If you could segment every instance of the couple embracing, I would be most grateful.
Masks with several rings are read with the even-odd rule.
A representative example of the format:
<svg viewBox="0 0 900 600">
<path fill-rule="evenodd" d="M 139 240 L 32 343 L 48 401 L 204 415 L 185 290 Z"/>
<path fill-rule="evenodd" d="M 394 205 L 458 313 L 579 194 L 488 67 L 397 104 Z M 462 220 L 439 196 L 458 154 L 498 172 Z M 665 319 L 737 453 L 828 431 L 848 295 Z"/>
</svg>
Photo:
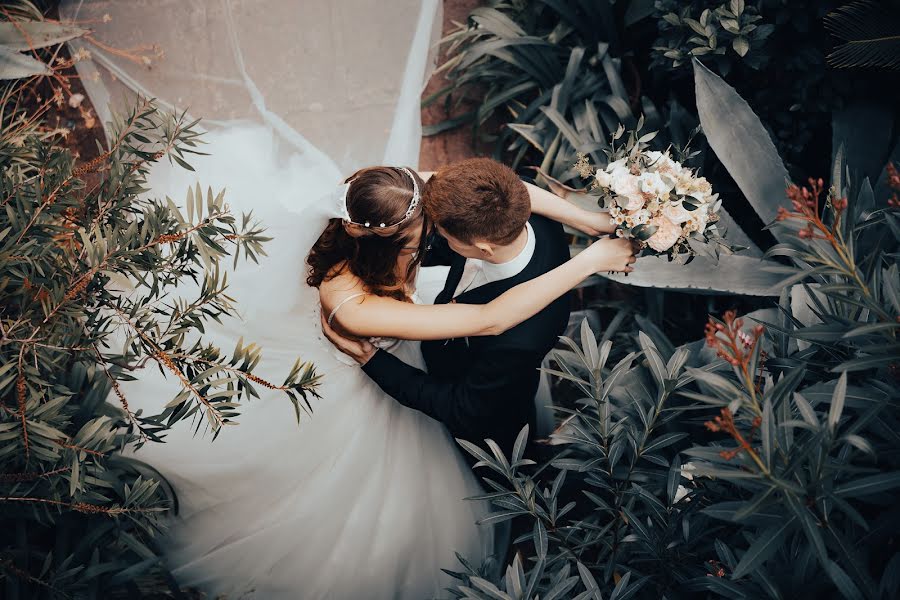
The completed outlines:
<svg viewBox="0 0 900 600">
<path fill-rule="evenodd" d="M 518 177 L 510 168 L 488 159 L 470 159 L 425 174 L 403 167 L 369 167 L 352 174 L 327 202 L 297 206 L 256 189 L 250 208 L 262 209 L 275 247 L 258 271 L 232 281 L 232 291 L 244 312 L 240 331 L 210 332 L 225 338 L 239 334 L 263 342 L 267 362 L 285 362 L 298 354 L 316 364 L 323 377 L 320 400 L 299 428 L 275 398 L 248 408 L 240 426 L 227 430 L 208 448 L 188 437 L 171 437 L 164 450 L 142 455 L 176 485 L 181 514 L 164 544 L 179 582 L 236 598 L 425 598 L 438 596 L 451 581 L 440 569 L 456 567 L 455 552 L 476 564 L 490 557 L 504 559 L 491 527 L 475 523 L 489 512 L 485 502 L 464 499 L 483 492 L 453 437 L 481 444 L 489 437 L 508 455 L 522 426 L 535 430 L 535 400 L 541 363 L 566 327 L 570 307 L 565 293 L 595 272 L 631 270 L 635 253 L 629 241 L 604 237 L 571 260 L 561 222 L 596 236 L 613 231 L 607 214 L 587 212 Z M 277 190 L 292 189 L 290 170 L 245 153 L 252 143 L 221 139 L 215 161 L 198 166 L 200 177 L 240 187 L 250 170 L 259 169 L 258 182 L 278 173 Z"/>
</svg>

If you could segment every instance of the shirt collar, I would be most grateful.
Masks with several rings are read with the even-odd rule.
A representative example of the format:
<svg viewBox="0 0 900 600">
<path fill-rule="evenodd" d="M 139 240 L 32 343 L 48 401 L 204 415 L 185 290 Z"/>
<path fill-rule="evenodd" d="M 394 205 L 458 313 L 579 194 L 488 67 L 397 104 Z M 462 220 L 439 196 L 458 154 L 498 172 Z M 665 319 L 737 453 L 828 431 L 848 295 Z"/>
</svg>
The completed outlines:
<svg viewBox="0 0 900 600">
<path fill-rule="evenodd" d="M 505 279 L 516 276 L 524 270 L 530 262 L 534 254 L 536 244 L 535 239 L 534 232 L 530 223 L 526 222 L 527 241 L 525 246 L 519 254 L 508 262 L 498 264 L 482 261 L 482 267 L 483 275 L 488 283 Z"/>
</svg>

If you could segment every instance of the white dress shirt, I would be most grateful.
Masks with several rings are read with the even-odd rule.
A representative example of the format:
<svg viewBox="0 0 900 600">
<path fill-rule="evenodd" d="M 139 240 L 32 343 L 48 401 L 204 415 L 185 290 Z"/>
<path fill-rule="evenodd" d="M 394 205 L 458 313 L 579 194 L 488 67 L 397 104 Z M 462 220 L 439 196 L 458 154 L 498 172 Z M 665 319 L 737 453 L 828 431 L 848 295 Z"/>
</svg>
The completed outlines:
<svg viewBox="0 0 900 600">
<path fill-rule="evenodd" d="M 519 254 L 508 262 L 496 264 L 479 259 L 467 258 L 460 281 L 455 292 L 454 297 L 468 291 L 489 283 L 513 277 L 522 272 L 532 259 L 535 249 L 535 237 L 531 224 L 526 222 L 527 241 L 525 246 Z"/>
</svg>

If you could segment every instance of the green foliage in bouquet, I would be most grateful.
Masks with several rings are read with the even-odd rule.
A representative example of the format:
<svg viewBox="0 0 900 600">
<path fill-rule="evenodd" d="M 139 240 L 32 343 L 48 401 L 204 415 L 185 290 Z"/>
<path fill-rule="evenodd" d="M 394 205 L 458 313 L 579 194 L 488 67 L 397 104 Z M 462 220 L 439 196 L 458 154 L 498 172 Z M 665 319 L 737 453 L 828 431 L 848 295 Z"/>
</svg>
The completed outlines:
<svg viewBox="0 0 900 600">
<path fill-rule="evenodd" d="M 130 114 L 114 123 L 108 151 L 77 167 L 68 151 L 34 133 L 27 119 L 5 121 L 0 146 L 0 412 L 0 584 L 4 598 L 135 596 L 142 581 L 164 572 L 153 539 L 165 514 L 172 509 L 172 493 L 155 471 L 119 451 L 128 446 L 157 442 L 178 421 L 192 420 L 196 428 L 209 427 L 217 434 L 234 423 L 244 399 L 258 396 L 260 387 L 280 390 L 294 405 L 298 418 L 316 392 L 318 377 L 312 365 L 298 362 L 281 384 L 272 384 L 252 374 L 260 358 L 260 348 L 239 342 L 230 355 L 203 340 L 204 325 L 236 314 L 227 292 L 226 265 L 242 256 L 255 261 L 263 252 L 264 230 L 248 215 L 238 218 L 230 213 L 221 194 L 188 190 L 185 215 L 172 200 L 145 199 L 148 168 L 164 158 L 190 169 L 186 159 L 201 143 L 195 124 L 157 110 L 153 104 L 142 100 Z M 133 411 L 120 384 L 156 366 L 173 382 L 172 399 L 157 416 Z"/>
</svg>

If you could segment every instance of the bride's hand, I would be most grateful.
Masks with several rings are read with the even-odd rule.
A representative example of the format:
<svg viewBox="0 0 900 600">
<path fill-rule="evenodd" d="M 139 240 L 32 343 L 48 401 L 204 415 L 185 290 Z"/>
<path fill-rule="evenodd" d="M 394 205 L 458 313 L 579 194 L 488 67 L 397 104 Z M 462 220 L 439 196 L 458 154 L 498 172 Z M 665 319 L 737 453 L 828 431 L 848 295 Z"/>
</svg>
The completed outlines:
<svg viewBox="0 0 900 600">
<path fill-rule="evenodd" d="M 360 365 L 365 365 L 372 358 L 378 349 L 368 340 L 360 339 L 352 339 L 341 335 L 334 330 L 328 323 L 323 312 L 320 316 L 322 329 L 327 339 L 339 350 L 352 358 Z"/>
<path fill-rule="evenodd" d="M 595 242 L 581 253 L 590 264 L 593 272 L 623 272 L 627 273 L 633 271 L 632 265 L 636 260 L 636 254 L 639 250 L 639 246 L 630 240 L 621 238 L 604 238 Z"/>
</svg>

